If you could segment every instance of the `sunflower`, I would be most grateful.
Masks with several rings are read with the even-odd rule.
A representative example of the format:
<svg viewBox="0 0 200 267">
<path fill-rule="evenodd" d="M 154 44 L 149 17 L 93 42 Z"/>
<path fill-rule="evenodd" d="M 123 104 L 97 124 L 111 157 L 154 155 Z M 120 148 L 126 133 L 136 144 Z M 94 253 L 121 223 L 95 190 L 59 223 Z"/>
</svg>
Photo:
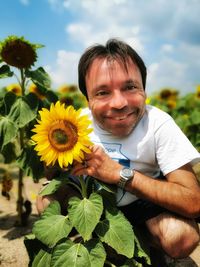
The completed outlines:
<svg viewBox="0 0 200 267">
<path fill-rule="evenodd" d="M 34 64 L 37 59 L 36 49 L 44 46 L 37 44 L 32 44 L 26 40 L 22 37 L 12 36 L 8 36 L 4 41 L 0 43 L 0 57 L 3 61 L 12 66 L 16 67 L 20 69 L 24 68 L 28 68 L 32 65 L 34 65 Z"/>
<path fill-rule="evenodd" d="M 64 94 L 76 92 L 78 91 L 78 87 L 75 85 L 65 85 L 67 84 L 63 85 L 58 88 L 58 92 L 62 94 Z"/>
<path fill-rule="evenodd" d="M 11 84 L 7 86 L 6 89 L 8 91 L 10 91 L 19 96 L 22 95 L 22 89 L 20 85 L 18 84 Z"/>
<path fill-rule="evenodd" d="M 33 93 L 41 100 L 45 99 L 45 96 L 41 91 L 36 84 L 32 83 L 33 84 L 30 84 L 29 88 L 29 92 Z"/>
<path fill-rule="evenodd" d="M 82 152 L 90 153 L 88 146 L 92 145 L 92 143 L 89 139 L 89 133 L 93 130 L 89 128 L 90 122 L 87 116 L 80 115 L 82 109 L 75 110 L 73 106 L 68 106 L 66 109 L 64 104 L 62 104 L 58 101 L 55 105 L 51 104 L 50 110 L 44 108 L 39 112 L 40 116 L 40 119 L 32 131 L 36 133 L 32 136 L 32 140 L 36 142 L 35 150 L 36 150 L 42 161 L 45 161 L 46 165 L 55 165 L 56 161 L 61 168 L 66 167 L 70 164 L 75 160 L 82 162 L 84 158 L 84 153 Z"/>
</svg>

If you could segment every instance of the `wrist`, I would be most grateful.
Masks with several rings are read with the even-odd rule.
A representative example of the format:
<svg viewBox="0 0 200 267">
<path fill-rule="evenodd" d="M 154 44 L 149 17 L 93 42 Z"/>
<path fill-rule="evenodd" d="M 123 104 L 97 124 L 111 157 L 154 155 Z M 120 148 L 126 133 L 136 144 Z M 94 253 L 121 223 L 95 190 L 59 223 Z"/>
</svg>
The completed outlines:
<svg viewBox="0 0 200 267">
<path fill-rule="evenodd" d="M 126 185 L 131 182 L 132 182 L 133 178 L 134 180 L 135 171 L 134 169 L 127 167 L 122 167 L 120 171 L 119 172 L 119 179 L 117 185 L 119 187 L 122 189 L 125 189 Z"/>
</svg>

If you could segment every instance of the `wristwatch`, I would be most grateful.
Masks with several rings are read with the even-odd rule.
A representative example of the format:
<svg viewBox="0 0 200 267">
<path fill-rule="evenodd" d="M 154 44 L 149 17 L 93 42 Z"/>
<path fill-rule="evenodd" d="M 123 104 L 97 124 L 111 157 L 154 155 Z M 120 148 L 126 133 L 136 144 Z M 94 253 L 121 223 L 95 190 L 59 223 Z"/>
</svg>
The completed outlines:
<svg viewBox="0 0 200 267">
<path fill-rule="evenodd" d="M 118 183 L 118 187 L 119 187 L 123 189 L 124 189 L 125 186 L 128 181 L 134 178 L 135 170 L 128 167 L 123 167 L 121 171 L 120 172 L 120 179 Z"/>
</svg>

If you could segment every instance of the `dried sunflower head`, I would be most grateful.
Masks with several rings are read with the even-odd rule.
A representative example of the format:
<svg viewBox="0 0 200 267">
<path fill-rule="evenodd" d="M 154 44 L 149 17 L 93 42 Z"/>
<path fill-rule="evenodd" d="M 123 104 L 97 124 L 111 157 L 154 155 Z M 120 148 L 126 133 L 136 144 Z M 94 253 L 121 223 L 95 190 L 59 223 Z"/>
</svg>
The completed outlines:
<svg viewBox="0 0 200 267">
<path fill-rule="evenodd" d="M 20 69 L 25 68 L 30 68 L 35 63 L 37 59 L 37 56 L 36 49 L 44 46 L 41 45 L 33 44 L 26 40 L 22 37 L 12 36 L 8 36 L 4 41 L 0 43 L 0 59 L 5 62 L 9 65 L 16 67 Z"/>
</svg>

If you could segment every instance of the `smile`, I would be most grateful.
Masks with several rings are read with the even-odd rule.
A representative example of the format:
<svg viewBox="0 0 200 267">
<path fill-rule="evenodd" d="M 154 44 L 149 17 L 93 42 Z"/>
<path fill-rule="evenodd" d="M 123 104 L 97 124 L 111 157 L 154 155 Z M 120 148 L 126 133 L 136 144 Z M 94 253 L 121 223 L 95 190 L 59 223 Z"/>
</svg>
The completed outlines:
<svg viewBox="0 0 200 267">
<path fill-rule="evenodd" d="M 106 117 L 109 119 L 119 121 L 127 119 L 128 117 L 134 114 L 134 112 L 121 116 L 116 116 Z"/>
</svg>

